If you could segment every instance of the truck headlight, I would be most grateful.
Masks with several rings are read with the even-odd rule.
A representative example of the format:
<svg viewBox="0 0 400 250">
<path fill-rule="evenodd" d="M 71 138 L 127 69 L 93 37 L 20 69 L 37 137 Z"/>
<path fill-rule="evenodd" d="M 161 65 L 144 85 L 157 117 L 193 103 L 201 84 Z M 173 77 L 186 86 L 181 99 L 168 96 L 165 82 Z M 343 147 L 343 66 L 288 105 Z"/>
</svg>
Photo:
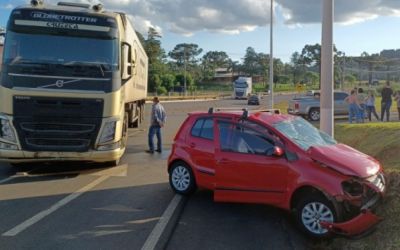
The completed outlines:
<svg viewBox="0 0 400 250">
<path fill-rule="evenodd" d="M 12 128 L 10 121 L 6 119 L 0 117 L 0 138 L 9 142 L 17 143 L 16 142 L 16 137 Z"/>
<path fill-rule="evenodd" d="M 106 122 L 104 127 L 103 128 L 99 142 L 100 143 L 105 143 L 114 140 L 115 136 L 116 125 L 117 121 L 109 121 L 111 122 Z"/>
</svg>

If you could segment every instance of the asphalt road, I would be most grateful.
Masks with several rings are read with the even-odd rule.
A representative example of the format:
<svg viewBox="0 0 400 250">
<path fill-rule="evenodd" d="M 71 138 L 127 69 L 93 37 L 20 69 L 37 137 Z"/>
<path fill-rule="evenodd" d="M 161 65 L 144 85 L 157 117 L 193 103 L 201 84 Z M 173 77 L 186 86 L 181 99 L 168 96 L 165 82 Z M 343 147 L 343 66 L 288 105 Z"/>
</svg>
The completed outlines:
<svg viewBox="0 0 400 250">
<path fill-rule="evenodd" d="M 164 147 L 163 154 L 148 155 L 144 152 L 147 148 L 147 122 L 139 129 L 130 129 L 127 151 L 118 167 L 111 167 L 78 163 L 29 164 L 21 169 L 16 169 L 5 163 L 0 163 L 0 249 L 141 249 L 148 241 L 175 196 L 169 187 L 166 163 L 174 135 L 189 111 L 206 110 L 210 107 L 236 107 L 241 108 L 246 106 L 246 100 L 228 100 L 222 100 L 169 103 L 163 103 L 167 113 L 167 123 L 163 131 Z M 188 198 L 167 245 L 167 249 L 305 249 L 308 243 L 298 232 L 285 212 L 268 206 L 220 203 L 213 203 L 211 192 L 201 190 Z M 261 107 L 266 107 L 267 98 L 263 98 Z M 276 102 L 281 98 L 289 98 L 284 96 L 276 96 Z M 150 109 L 147 105 L 147 117 Z"/>
</svg>

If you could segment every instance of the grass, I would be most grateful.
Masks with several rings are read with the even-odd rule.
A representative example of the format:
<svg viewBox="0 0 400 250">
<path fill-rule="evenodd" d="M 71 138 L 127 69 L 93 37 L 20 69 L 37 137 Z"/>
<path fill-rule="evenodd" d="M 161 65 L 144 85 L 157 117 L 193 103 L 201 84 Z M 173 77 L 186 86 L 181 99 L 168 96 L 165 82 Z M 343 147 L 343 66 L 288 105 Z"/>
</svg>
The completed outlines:
<svg viewBox="0 0 400 250">
<path fill-rule="evenodd" d="M 316 249 L 384 249 L 400 249 L 400 156 L 400 123 L 396 122 L 390 123 L 376 123 L 354 124 L 339 124 L 335 125 L 335 136 L 338 141 L 353 147 L 360 151 L 372 156 L 379 160 L 383 166 L 388 180 L 388 188 L 384 202 L 377 210 L 377 214 L 385 219 L 379 224 L 376 231 L 370 235 L 357 240 L 351 240 L 343 238 L 336 238 L 330 241 L 320 243 L 315 246 Z"/>
</svg>

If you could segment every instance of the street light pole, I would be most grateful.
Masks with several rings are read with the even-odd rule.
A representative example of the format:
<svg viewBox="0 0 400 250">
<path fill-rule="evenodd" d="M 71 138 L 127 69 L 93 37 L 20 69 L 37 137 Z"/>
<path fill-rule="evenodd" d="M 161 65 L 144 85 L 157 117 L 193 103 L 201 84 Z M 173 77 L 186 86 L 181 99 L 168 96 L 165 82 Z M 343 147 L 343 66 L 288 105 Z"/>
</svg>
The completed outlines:
<svg viewBox="0 0 400 250">
<path fill-rule="evenodd" d="M 322 131 L 334 137 L 334 131 L 333 88 L 333 15 L 333 4 L 334 0 L 323 0 L 322 30 L 321 53 L 321 92 L 320 127 Z"/>
<path fill-rule="evenodd" d="M 186 84 L 187 86 L 186 79 L 186 70 L 187 72 L 186 65 L 186 47 L 184 47 L 184 96 L 187 96 L 187 88 Z"/>
<path fill-rule="evenodd" d="M 270 99 L 269 108 L 272 109 L 273 109 L 274 105 L 273 86 L 273 6 L 274 0 L 271 0 L 270 5 L 270 53 L 269 72 L 269 85 Z"/>
</svg>

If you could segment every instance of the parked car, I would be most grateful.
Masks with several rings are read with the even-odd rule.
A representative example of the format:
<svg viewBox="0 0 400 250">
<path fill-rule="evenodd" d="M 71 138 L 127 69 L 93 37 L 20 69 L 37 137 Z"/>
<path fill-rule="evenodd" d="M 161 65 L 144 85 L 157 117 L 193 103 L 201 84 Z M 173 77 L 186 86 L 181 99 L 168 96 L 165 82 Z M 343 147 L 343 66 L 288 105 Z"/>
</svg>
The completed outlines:
<svg viewBox="0 0 400 250">
<path fill-rule="evenodd" d="M 250 95 L 248 98 L 248 105 L 260 105 L 260 99 L 258 95 L 252 94 L 254 95 Z"/>
<path fill-rule="evenodd" d="M 310 92 L 305 96 L 296 97 L 289 101 L 288 113 L 294 115 L 299 115 L 307 118 L 312 121 L 320 121 L 320 92 Z M 348 115 L 348 105 L 345 100 L 349 93 L 343 92 L 338 91 L 334 93 L 334 115 Z"/>
<path fill-rule="evenodd" d="M 380 203 L 386 188 L 385 179 L 382 168 L 378 161 L 348 146 L 339 143 L 329 136 L 317 129 L 304 119 L 296 116 L 279 114 L 275 111 L 229 111 L 210 109 L 209 112 L 196 112 L 190 113 L 175 136 L 171 153 L 168 160 L 168 169 L 170 186 L 177 193 L 185 195 L 192 193 L 198 188 L 214 190 L 214 200 L 218 202 L 236 202 L 269 204 L 293 212 L 294 218 L 302 231 L 309 235 L 320 238 L 329 236 L 332 232 L 348 235 L 361 234 L 376 224 L 380 219 L 370 211 Z"/>
</svg>

